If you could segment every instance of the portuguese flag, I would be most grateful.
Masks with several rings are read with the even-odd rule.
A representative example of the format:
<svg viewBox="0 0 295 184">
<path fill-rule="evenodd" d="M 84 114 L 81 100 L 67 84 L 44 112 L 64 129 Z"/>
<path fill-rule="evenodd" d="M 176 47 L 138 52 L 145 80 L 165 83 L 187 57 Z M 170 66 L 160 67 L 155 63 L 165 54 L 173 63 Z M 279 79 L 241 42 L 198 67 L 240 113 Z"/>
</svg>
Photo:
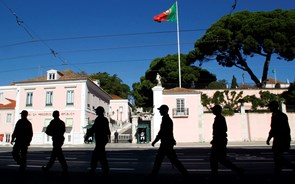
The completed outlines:
<svg viewBox="0 0 295 184">
<path fill-rule="evenodd" d="M 177 12 L 176 7 L 177 9 L 176 1 L 171 7 L 171 8 L 164 12 L 155 16 L 154 17 L 154 21 L 161 23 L 162 21 L 166 21 L 175 22 L 177 21 L 176 10 Z"/>
</svg>

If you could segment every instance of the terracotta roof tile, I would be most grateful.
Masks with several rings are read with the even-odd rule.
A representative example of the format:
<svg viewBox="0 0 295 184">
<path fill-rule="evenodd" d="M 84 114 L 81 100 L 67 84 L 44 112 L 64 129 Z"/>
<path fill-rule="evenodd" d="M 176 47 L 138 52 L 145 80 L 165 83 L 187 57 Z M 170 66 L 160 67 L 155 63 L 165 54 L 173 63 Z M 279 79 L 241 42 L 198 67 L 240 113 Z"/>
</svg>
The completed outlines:
<svg viewBox="0 0 295 184">
<path fill-rule="evenodd" d="M 177 87 L 178 88 L 166 89 L 165 90 L 164 89 L 163 94 L 199 94 L 202 92 L 197 91 L 194 89 L 181 88 Z"/>
<path fill-rule="evenodd" d="M 69 80 L 76 80 L 87 79 L 88 77 L 84 75 L 76 73 L 72 72 L 74 71 L 68 70 L 63 70 L 65 71 L 57 72 L 62 76 L 56 81 Z M 45 75 L 46 76 L 42 76 L 30 79 L 17 82 L 14 83 L 21 83 L 34 82 L 51 81 L 53 80 L 47 80 L 47 76 Z"/>
<path fill-rule="evenodd" d="M 276 84 L 274 83 L 284 84 L 284 82 L 277 80 L 276 80 L 272 78 L 267 78 L 266 83 L 269 84 Z"/>
<path fill-rule="evenodd" d="M 115 100 L 121 100 L 124 99 L 116 95 L 111 95 L 112 99 Z"/>
<path fill-rule="evenodd" d="M 11 99 L 6 98 L 4 98 L 10 102 L 7 104 L 0 104 L 0 109 L 14 109 L 16 106 L 16 101 Z"/>
</svg>

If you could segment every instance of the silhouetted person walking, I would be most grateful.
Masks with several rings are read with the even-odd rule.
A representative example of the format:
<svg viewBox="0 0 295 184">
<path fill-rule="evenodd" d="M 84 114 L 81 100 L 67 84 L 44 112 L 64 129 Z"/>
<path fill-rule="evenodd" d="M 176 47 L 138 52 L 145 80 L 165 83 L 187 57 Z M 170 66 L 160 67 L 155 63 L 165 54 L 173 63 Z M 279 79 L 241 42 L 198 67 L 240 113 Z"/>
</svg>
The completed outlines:
<svg viewBox="0 0 295 184">
<path fill-rule="evenodd" d="M 114 142 L 117 143 L 118 143 L 118 134 L 117 129 L 114 134 Z"/>
<path fill-rule="evenodd" d="M 168 113 L 169 109 L 167 105 L 161 105 L 158 109 L 162 117 L 162 120 L 159 132 L 152 144 L 153 147 L 160 139 L 161 143 L 157 153 L 152 171 L 152 172 L 149 179 L 154 180 L 160 169 L 163 160 L 166 155 L 170 161 L 181 173 L 184 180 L 187 180 L 188 174 L 187 170 L 184 168 L 183 164 L 179 161 L 173 146 L 177 145 L 173 135 L 173 122 Z"/>
<path fill-rule="evenodd" d="M 285 158 L 283 154 L 288 151 L 289 151 L 290 147 L 291 137 L 290 133 L 290 129 L 287 115 L 279 110 L 279 104 L 277 101 L 273 101 L 269 103 L 268 107 L 271 112 L 272 112 L 271 123 L 271 128 L 269 132 L 269 135 L 266 142 L 268 146 L 269 144 L 270 146 L 270 141 L 273 137 L 273 142 L 272 147 L 274 162 L 275 165 L 274 170 L 276 175 L 279 176 L 281 173 L 282 167 L 285 166 L 294 170 L 295 172 L 295 165 L 293 164 Z"/>
<path fill-rule="evenodd" d="M 13 159 L 17 162 L 18 165 L 20 165 L 20 170 L 22 173 L 25 169 L 27 164 L 27 151 L 33 136 L 33 131 L 31 122 L 27 119 L 28 113 L 25 109 L 20 113 L 22 118 L 18 120 L 15 127 L 14 131 L 12 135 L 11 143 L 12 145 L 14 144 L 12 152 Z"/>
<path fill-rule="evenodd" d="M 226 167 L 234 171 L 238 174 L 242 174 L 243 170 L 235 165 L 228 159 L 227 158 L 227 141 L 228 143 L 227 136 L 227 126 L 225 117 L 221 114 L 222 110 L 222 108 L 220 105 L 216 105 L 212 108 L 211 109 L 215 117 L 213 125 L 213 138 L 211 142 L 209 143 L 213 146 L 211 147 L 210 164 L 211 168 L 212 176 L 215 177 L 218 175 L 218 162 L 219 162 Z"/>
<path fill-rule="evenodd" d="M 105 112 L 104 108 L 100 106 L 98 106 L 95 110 L 98 117 L 96 118 L 94 123 L 85 136 L 85 140 L 89 140 L 87 139 L 94 134 L 96 145 L 94 150 L 92 154 L 91 163 L 91 168 L 88 174 L 95 174 L 95 172 L 97 165 L 98 160 L 99 160 L 101 165 L 102 171 L 102 176 L 107 177 L 109 173 L 109 167 L 106 154 L 105 147 L 108 142 L 109 142 L 109 138 L 111 133 L 109 127 L 109 123 L 108 119 L 104 116 L 104 112 Z"/>
<path fill-rule="evenodd" d="M 46 172 L 52 167 L 57 157 L 61 165 L 63 170 L 62 175 L 67 175 L 68 173 L 68 167 L 62 150 L 62 146 L 64 143 L 65 137 L 64 139 L 65 127 L 65 123 L 58 117 L 60 116 L 59 111 L 54 111 L 52 115 L 54 119 L 53 119 L 47 127 L 45 133 L 50 136 L 52 136 L 53 146 L 52 153 L 51 151 L 51 156 L 47 164 L 47 165 L 42 167 L 42 170 Z"/>
</svg>

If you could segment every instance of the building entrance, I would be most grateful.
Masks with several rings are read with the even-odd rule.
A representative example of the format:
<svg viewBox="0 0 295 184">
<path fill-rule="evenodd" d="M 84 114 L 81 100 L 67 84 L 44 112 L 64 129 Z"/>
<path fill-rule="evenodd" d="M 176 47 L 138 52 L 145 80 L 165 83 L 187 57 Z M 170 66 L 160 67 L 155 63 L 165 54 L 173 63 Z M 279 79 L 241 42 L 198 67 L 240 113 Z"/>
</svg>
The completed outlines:
<svg viewBox="0 0 295 184">
<path fill-rule="evenodd" d="M 151 140 L 151 136 L 150 138 L 151 133 L 150 126 L 150 121 L 141 121 L 143 122 L 139 122 L 137 129 L 137 143 L 140 144 L 145 143 L 149 143 Z"/>
</svg>

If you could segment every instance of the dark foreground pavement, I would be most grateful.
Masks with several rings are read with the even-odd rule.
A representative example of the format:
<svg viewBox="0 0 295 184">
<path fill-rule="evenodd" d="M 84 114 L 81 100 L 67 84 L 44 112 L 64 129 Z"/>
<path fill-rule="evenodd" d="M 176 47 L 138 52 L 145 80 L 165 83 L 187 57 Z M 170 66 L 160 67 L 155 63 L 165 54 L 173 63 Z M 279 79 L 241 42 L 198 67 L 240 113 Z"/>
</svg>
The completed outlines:
<svg viewBox="0 0 295 184">
<path fill-rule="evenodd" d="M 186 182 L 182 181 L 180 175 L 175 173 L 171 174 L 164 173 L 159 175 L 155 181 L 149 181 L 146 174 L 138 173 L 111 173 L 109 178 L 104 178 L 97 173 L 95 176 L 89 176 L 85 173 L 81 172 L 72 172 L 67 176 L 61 176 L 59 172 L 53 171 L 48 173 L 44 173 L 38 170 L 31 170 L 24 173 L 20 173 L 16 170 L 1 170 L 1 183 L 6 184 L 72 184 L 104 183 L 113 184 L 139 184 L 158 183 L 164 184 L 183 183 L 194 184 L 192 183 L 201 184 L 213 184 L 217 183 L 224 184 L 287 184 L 295 184 L 295 177 L 292 172 L 284 173 L 280 178 L 276 178 L 270 173 L 265 174 L 263 173 L 246 173 L 242 176 L 239 177 L 233 173 L 222 174 L 217 179 L 210 178 L 209 174 L 200 173 L 200 174 L 197 173 L 191 174 L 189 178 Z"/>
<path fill-rule="evenodd" d="M 13 166 L 15 163 L 10 155 L 11 148 L 0 148 L 0 175 L 1 183 L 6 184 L 89 184 L 95 183 L 118 184 L 148 184 L 152 183 L 159 184 L 178 184 L 183 183 L 180 175 L 177 170 L 172 168 L 168 160 L 164 160 L 162 167 L 158 176 L 155 181 L 149 181 L 147 177 L 151 170 L 157 148 L 148 149 L 151 146 L 137 147 L 122 147 L 115 145 L 110 145 L 107 149 L 111 168 L 109 178 L 102 178 L 100 175 L 100 165 L 99 165 L 95 176 L 90 176 L 86 174 L 93 147 L 89 146 L 76 148 L 72 147 L 64 148 L 64 152 L 68 159 L 69 163 L 69 176 L 60 176 L 60 167 L 57 162 L 54 168 L 45 174 L 40 167 L 46 163 L 50 154 L 51 148 L 30 148 L 28 165 L 30 166 L 25 173 L 19 173 L 17 166 Z M 229 157 L 235 163 L 245 169 L 245 173 L 239 177 L 234 173 L 221 167 L 220 177 L 213 179 L 210 177 L 209 154 L 210 150 L 209 147 L 185 146 L 176 149 L 180 159 L 184 163 L 190 174 L 189 178 L 185 183 L 190 184 L 285 184 L 295 184 L 295 173 L 290 170 L 285 169 L 280 178 L 275 178 L 273 174 L 273 169 L 272 154 L 269 147 L 259 147 L 256 145 L 249 147 L 241 146 L 230 148 L 228 153 Z M 295 151 L 293 147 L 289 155 L 290 160 L 294 161 Z"/>
</svg>

